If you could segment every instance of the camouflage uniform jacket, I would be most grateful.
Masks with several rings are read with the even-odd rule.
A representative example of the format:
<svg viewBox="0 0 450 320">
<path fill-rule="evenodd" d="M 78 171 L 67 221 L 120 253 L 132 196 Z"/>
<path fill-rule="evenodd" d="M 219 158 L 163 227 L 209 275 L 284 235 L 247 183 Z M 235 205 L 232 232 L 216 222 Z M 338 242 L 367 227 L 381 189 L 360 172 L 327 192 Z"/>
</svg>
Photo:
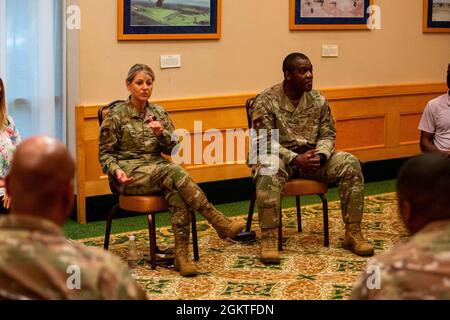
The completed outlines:
<svg viewBox="0 0 450 320">
<path fill-rule="evenodd" d="M 145 299 L 145 293 L 135 281 L 130 276 L 127 266 L 117 258 L 101 249 L 75 244 L 65 238 L 60 227 L 48 220 L 31 216 L 8 214 L 10 215 L 0 218 L 0 299 L 78 299 Z M 70 277 L 76 274 L 72 266 L 79 267 L 79 289 L 77 289 L 77 282 Z"/>
<path fill-rule="evenodd" d="M 369 260 L 367 269 L 360 277 L 351 296 L 352 299 L 430 299 L 450 300 L 450 220 L 443 220 L 430 223 L 404 243 L 397 244 L 388 252 Z M 380 274 L 379 289 L 374 286 L 376 283 L 375 274 L 378 267 Z"/>
<path fill-rule="evenodd" d="M 171 154 L 172 149 L 179 143 L 176 139 L 172 140 L 172 134 L 174 130 L 173 125 L 166 111 L 158 105 L 146 103 L 143 114 L 139 114 L 135 108 L 131 106 L 130 99 L 111 109 L 106 116 L 101 126 L 99 141 L 99 160 L 104 172 L 114 177 L 115 170 L 120 168 L 129 176 L 139 166 L 151 163 L 167 162 L 160 153 Z M 155 121 L 160 121 L 164 129 L 163 137 L 157 137 L 148 126 L 151 115 Z"/>
<path fill-rule="evenodd" d="M 267 89 L 257 96 L 253 104 L 252 113 L 252 126 L 255 130 L 264 129 L 279 129 L 279 149 L 280 157 L 285 164 L 289 164 L 297 155 L 311 149 L 317 149 L 318 152 L 324 154 L 328 160 L 333 153 L 336 133 L 335 124 L 326 98 L 319 92 L 314 90 L 304 93 L 297 106 L 294 106 L 290 100 L 285 94 L 283 88 L 283 82 Z M 270 131 L 268 132 L 268 142 L 269 138 Z"/>
</svg>

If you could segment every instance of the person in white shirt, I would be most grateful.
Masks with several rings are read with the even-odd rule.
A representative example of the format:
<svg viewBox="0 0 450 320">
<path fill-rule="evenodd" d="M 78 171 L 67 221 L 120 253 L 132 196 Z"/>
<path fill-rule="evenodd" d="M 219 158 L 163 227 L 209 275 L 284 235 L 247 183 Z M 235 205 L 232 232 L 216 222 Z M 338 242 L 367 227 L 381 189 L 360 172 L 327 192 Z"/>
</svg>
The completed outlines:
<svg viewBox="0 0 450 320">
<path fill-rule="evenodd" d="M 435 98 L 429 101 L 424 111 L 418 127 L 421 132 L 420 137 L 420 147 L 423 152 L 432 152 L 441 154 L 447 157 L 450 157 L 450 62 L 447 71 L 447 84 L 449 91 L 445 94 Z"/>
</svg>

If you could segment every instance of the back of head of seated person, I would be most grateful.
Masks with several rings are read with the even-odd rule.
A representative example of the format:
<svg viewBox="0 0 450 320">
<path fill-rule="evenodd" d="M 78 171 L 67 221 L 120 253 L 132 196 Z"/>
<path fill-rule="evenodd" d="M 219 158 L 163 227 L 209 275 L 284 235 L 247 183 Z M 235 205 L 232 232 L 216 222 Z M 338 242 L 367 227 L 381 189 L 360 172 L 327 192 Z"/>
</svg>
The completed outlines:
<svg viewBox="0 0 450 320">
<path fill-rule="evenodd" d="M 43 136 L 36 136 L 25 140 L 18 146 L 9 173 L 6 178 L 6 188 L 11 197 L 11 213 L 0 218 L 0 299 L 145 299 L 145 293 L 132 279 L 125 264 L 107 252 L 97 248 L 90 248 L 73 243 L 64 237 L 62 225 L 69 216 L 74 202 L 73 198 L 75 165 L 65 146 L 54 138 Z"/>
<path fill-rule="evenodd" d="M 5 86 L 2 79 L 0 77 L 0 214 L 9 212 L 10 204 L 10 196 L 5 192 L 4 185 L 4 178 L 8 172 L 15 148 L 20 141 L 20 135 L 11 116 L 7 113 L 6 96 Z"/>
<path fill-rule="evenodd" d="M 428 153 L 408 160 L 399 172 L 397 183 L 398 208 L 400 216 L 406 228 L 411 234 L 410 239 L 395 246 L 389 251 L 370 260 L 366 270 L 361 276 L 352 294 L 352 298 L 357 299 L 450 299 L 450 292 L 448 282 L 450 276 L 450 159 L 436 153 Z M 378 286 L 374 280 L 379 277 Z"/>
</svg>

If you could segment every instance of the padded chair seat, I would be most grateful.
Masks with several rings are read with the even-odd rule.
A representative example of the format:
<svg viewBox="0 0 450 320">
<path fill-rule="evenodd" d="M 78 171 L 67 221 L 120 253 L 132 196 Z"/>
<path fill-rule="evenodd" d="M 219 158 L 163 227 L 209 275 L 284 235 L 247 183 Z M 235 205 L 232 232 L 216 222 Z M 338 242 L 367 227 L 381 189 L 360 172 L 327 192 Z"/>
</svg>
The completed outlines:
<svg viewBox="0 0 450 320">
<path fill-rule="evenodd" d="M 299 179 L 292 179 L 287 181 L 285 185 L 285 189 L 282 196 L 289 196 L 308 195 L 325 194 L 328 190 L 328 185 L 325 183 L 313 180 Z"/>
<path fill-rule="evenodd" d="M 167 211 L 168 209 L 165 199 L 162 195 L 135 195 L 137 196 L 119 195 L 119 205 L 121 209 L 128 211 L 143 213 L 154 212 Z"/>
</svg>

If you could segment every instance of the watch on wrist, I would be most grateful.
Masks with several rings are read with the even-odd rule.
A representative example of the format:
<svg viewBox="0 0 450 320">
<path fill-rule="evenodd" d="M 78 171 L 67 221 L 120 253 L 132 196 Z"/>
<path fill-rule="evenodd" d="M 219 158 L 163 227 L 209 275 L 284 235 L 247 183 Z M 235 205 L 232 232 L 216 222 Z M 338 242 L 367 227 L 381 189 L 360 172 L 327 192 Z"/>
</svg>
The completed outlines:
<svg viewBox="0 0 450 320">
<path fill-rule="evenodd" d="M 322 167 L 325 163 L 327 159 L 325 155 L 321 153 L 318 154 L 320 158 L 320 163 Z"/>
</svg>

